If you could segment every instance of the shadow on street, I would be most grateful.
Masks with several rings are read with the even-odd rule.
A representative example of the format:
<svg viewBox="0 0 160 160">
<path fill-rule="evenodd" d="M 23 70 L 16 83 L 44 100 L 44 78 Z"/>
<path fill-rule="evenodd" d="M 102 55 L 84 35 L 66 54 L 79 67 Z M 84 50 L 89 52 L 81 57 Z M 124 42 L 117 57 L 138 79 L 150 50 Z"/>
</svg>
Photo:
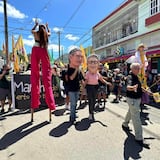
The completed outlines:
<svg viewBox="0 0 160 160">
<path fill-rule="evenodd" d="M 0 143 L 0 150 L 6 149 L 6 148 L 20 140 L 31 133 L 43 127 L 48 124 L 50 123 L 48 121 L 44 121 L 46 122 L 43 122 L 28 129 L 26 129 L 28 127 L 32 125 L 32 123 L 30 122 L 26 123 L 19 127 L 7 133 L 1 138 Z M 22 130 L 24 130 L 25 128 L 25 131 Z"/>
<path fill-rule="evenodd" d="M 77 122 L 76 127 L 75 125 L 76 130 L 81 131 L 83 131 L 88 130 L 91 124 L 91 123 L 88 118 L 86 118 L 82 119 L 82 120 Z"/>
<path fill-rule="evenodd" d="M 149 108 L 147 106 L 143 105 L 142 107 L 141 105 L 141 110 L 140 114 L 142 125 L 148 125 L 147 121 L 148 122 L 151 124 L 154 124 L 150 121 L 149 114 L 148 112 L 144 112 L 144 110 L 149 110 Z"/>
<path fill-rule="evenodd" d="M 129 132 L 126 132 L 127 136 L 127 137 L 124 143 L 124 150 L 123 154 L 124 156 L 124 160 L 129 160 L 130 158 L 134 159 L 138 159 L 141 158 L 140 153 L 143 149 L 143 147 L 136 144 L 135 139 L 133 134 Z"/>
<path fill-rule="evenodd" d="M 53 129 L 49 132 L 49 135 L 55 137 L 60 137 L 68 133 L 68 127 L 69 129 L 72 125 L 72 123 L 70 122 L 63 122 L 63 123 L 59 125 Z"/>
</svg>

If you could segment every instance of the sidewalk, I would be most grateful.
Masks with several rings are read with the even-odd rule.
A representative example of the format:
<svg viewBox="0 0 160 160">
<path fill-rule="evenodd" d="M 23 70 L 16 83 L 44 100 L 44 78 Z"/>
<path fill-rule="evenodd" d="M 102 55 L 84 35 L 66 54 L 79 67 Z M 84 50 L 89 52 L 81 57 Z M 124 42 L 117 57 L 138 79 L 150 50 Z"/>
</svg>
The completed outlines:
<svg viewBox="0 0 160 160">
<path fill-rule="evenodd" d="M 48 109 L 46 109 L 39 111 L 34 114 L 34 118 L 35 122 L 31 125 L 30 120 L 30 113 L 20 113 L 16 110 L 12 113 L 6 113 L 0 120 L 0 160 L 48 160 L 128 160 L 132 159 L 153 160 L 159 160 L 160 148 L 160 124 L 157 118 L 149 121 L 145 119 L 147 125 L 143 125 L 144 133 L 144 137 L 150 144 L 150 149 L 142 148 L 135 143 L 134 138 L 134 131 L 127 135 L 122 131 L 121 126 L 125 115 L 127 111 L 127 103 L 123 102 L 116 104 L 110 103 L 112 100 L 112 96 L 106 104 L 106 110 L 95 114 L 96 121 L 93 123 L 89 123 L 88 118 L 88 106 L 82 109 L 78 110 L 78 116 L 79 116 L 77 125 L 72 125 L 68 122 L 69 118 L 69 111 L 65 111 L 64 106 L 58 107 L 53 116 L 51 125 L 48 123 L 49 115 Z M 148 107 L 149 109 L 144 111 L 144 113 L 152 113 L 152 116 L 159 114 L 159 110 L 154 108 Z M 133 129 L 132 124 L 131 127 Z"/>
</svg>

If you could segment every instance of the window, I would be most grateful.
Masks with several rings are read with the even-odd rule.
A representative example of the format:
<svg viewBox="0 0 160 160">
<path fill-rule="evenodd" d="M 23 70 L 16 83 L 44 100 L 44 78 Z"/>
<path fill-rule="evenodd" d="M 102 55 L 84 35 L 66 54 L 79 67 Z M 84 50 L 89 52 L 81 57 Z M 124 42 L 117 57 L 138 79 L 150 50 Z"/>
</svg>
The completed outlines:
<svg viewBox="0 0 160 160">
<path fill-rule="evenodd" d="M 151 10 L 149 11 L 151 11 L 151 15 L 154 15 L 158 13 L 159 11 L 160 13 L 160 0 L 151 0 L 150 3 Z"/>
</svg>

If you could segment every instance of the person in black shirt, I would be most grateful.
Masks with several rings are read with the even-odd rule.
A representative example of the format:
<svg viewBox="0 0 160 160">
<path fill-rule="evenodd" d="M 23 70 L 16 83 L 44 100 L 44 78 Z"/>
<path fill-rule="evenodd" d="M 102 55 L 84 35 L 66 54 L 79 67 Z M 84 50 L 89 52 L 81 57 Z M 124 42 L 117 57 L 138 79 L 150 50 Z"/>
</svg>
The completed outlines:
<svg viewBox="0 0 160 160">
<path fill-rule="evenodd" d="M 69 65 L 67 73 L 68 79 L 68 91 L 70 102 L 70 122 L 73 123 L 75 122 L 76 118 L 76 110 L 77 102 L 79 98 L 80 84 L 80 82 L 83 78 L 82 74 L 80 70 L 80 66 L 82 62 L 83 59 L 82 52 L 80 49 L 76 48 L 72 50 L 69 53 Z"/>
<path fill-rule="evenodd" d="M 123 130 L 127 131 L 131 131 L 130 130 L 128 126 L 130 120 L 132 120 L 135 133 L 135 139 L 138 144 L 142 146 L 143 145 L 144 145 L 142 133 L 142 126 L 140 116 L 140 106 L 142 94 L 142 90 L 140 81 L 139 80 L 137 75 L 139 74 L 140 68 L 140 64 L 138 63 L 132 63 L 130 67 L 131 69 L 131 71 L 129 75 L 128 74 L 127 83 L 127 92 L 126 94 L 127 98 L 127 102 L 129 106 L 129 108 L 124 121 L 122 125 Z"/>
<path fill-rule="evenodd" d="M 8 98 L 8 100 L 9 106 L 8 111 L 11 111 L 12 98 L 11 97 L 11 85 L 10 81 L 7 80 L 6 76 L 10 75 L 9 74 L 9 70 L 11 69 L 9 65 L 7 64 L 6 63 L 3 67 L 2 71 L 0 71 L 0 98 L 1 104 L 2 110 L 1 108 L 1 113 L 4 113 L 5 112 L 4 107 L 6 98 Z"/>
</svg>

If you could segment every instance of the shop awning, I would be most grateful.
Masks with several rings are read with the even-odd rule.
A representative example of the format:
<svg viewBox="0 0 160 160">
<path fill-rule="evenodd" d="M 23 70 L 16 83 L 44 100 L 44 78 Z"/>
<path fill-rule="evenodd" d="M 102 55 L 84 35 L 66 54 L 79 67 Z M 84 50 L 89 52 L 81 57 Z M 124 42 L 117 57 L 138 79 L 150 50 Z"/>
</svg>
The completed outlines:
<svg viewBox="0 0 160 160">
<path fill-rule="evenodd" d="M 131 56 L 135 54 L 126 54 L 128 55 L 124 55 L 116 57 L 111 57 L 101 60 L 101 63 L 107 63 L 105 62 L 110 63 L 119 62 L 124 61 L 130 57 Z M 148 51 L 147 50 L 146 55 L 148 58 L 155 57 L 160 57 L 160 50 L 156 50 L 152 51 Z"/>
</svg>

